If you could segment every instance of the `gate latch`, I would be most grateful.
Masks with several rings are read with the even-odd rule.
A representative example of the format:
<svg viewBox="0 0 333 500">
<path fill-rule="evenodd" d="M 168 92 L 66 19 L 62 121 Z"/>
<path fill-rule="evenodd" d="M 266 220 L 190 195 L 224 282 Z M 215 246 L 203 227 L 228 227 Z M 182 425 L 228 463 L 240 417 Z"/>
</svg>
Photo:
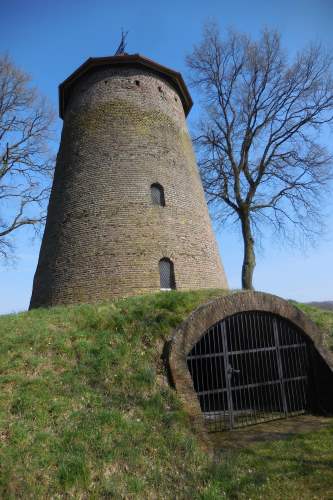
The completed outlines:
<svg viewBox="0 0 333 500">
<path fill-rule="evenodd" d="M 240 370 L 236 369 L 234 369 L 230 364 L 228 367 L 228 374 L 232 375 L 234 373 L 239 374 L 240 372 Z"/>
</svg>

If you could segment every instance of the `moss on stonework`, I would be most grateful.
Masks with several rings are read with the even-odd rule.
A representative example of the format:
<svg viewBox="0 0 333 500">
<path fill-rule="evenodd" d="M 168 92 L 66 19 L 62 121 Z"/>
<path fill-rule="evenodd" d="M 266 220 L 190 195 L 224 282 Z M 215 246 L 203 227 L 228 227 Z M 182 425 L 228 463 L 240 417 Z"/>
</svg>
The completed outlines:
<svg viewBox="0 0 333 500">
<path fill-rule="evenodd" d="M 120 128 L 126 122 L 126 131 L 134 130 L 139 135 L 149 135 L 158 125 L 164 129 L 167 128 L 175 134 L 179 136 L 179 127 L 174 120 L 164 113 L 158 110 L 149 111 L 124 100 L 117 100 L 113 99 L 112 101 L 103 102 L 93 107 L 84 109 L 70 117 L 67 123 L 69 127 L 79 128 L 81 132 L 96 133 L 100 134 L 101 129 L 105 128 L 110 134 L 110 127 Z"/>
<path fill-rule="evenodd" d="M 191 160 L 190 164 L 197 174 L 196 160 L 195 158 L 191 139 L 186 129 L 185 128 L 181 130 L 180 138 L 181 144 L 181 146 L 185 154 L 186 158 L 188 158 Z"/>
<path fill-rule="evenodd" d="M 93 107 L 84 109 L 79 112 L 69 116 L 66 122 L 66 129 L 69 131 L 75 131 L 75 137 L 80 136 L 84 144 L 88 140 L 98 138 L 105 133 L 109 136 L 114 128 L 118 133 L 124 129 L 129 138 L 132 134 L 139 138 L 149 138 L 149 136 L 156 136 L 156 129 L 160 130 L 166 146 L 169 144 L 172 149 L 180 149 L 188 160 L 191 167 L 196 171 L 196 164 L 191 139 L 186 129 L 178 125 L 171 117 L 157 109 L 153 110 L 146 110 L 130 102 L 120 99 L 101 103 Z M 73 143 L 72 138 L 68 143 L 68 147 Z"/>
</svg>

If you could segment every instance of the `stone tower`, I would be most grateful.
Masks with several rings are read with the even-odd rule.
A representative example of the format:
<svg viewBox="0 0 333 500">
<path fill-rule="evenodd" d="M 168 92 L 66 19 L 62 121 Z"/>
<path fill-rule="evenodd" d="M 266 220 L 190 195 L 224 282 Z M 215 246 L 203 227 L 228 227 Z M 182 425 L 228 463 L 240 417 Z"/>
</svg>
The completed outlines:
<svg viewBox="0 0 333 500">
<path fill-rule="evenodd" d="M 89 59 L 59 86 L 60 115 L 64 123 L 42 245 L 34 281 L 30 307 L 101 301 L 117 297 L 156 291 L 165 288 L 189 289 L 227 287 L 227 282 L 219 256 L 185 119 L 192 105 L 192 101 L 181 75 L 142 56 L 122 54 L 118 56 Z"/>
</svg>

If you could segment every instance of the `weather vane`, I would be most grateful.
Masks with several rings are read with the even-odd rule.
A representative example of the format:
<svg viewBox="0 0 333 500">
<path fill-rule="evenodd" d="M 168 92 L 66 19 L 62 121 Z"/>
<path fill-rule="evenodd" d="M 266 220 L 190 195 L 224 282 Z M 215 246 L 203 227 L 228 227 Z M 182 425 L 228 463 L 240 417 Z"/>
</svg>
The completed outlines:
<svg viewBox="0 0 333 500">
<path fill-rule="evenodd" d="M 114 55 L 116 56 L 125 54 L 126 40 L 127 34 L 128 36 L 128 30 L 126 33 L 122 28 L 121 36 L 121 40 L 119 45 Z"/>
</svg>

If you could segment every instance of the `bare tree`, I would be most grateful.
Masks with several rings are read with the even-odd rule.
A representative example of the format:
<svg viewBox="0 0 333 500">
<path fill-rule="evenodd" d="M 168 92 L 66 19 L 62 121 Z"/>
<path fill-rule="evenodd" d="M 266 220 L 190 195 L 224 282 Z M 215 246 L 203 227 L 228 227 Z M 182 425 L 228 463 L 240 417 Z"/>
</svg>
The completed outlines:
<svg viewBox="0 0 333 500">
<path fill-rule="evenodd" d="M 253 41 L 247 36 L 230 32 L 223 41 L 216 26 L 212 24 L 206 27 L 201 45 L 197 46 L 186 60 L 191 72 L 192 84 L 198 88 L 204 101 L 204 110 L 196 140 L 198 146 L 199 162 L 205 191 L 209 202 L 219 209 L 222 221 L 239 221 L 244 243 L 244 253 L 242 269 L 242 288 L 253 289 L 253 273 L 255 266 L 255 240 L 260 234 L 263 223 L 268 223 L 272 229 L 284 237 L 290 238 L 298 234 L 307 239 L 320 234 L 323 221 L 323 204 L 332 176 L 332 158 L 320 137 L 320 132 L 333 118 L 333 82 L 331 73 L 332 59 L 320 46 L 312 46 L 297 54 L 291 64 L 281 46 L 279 33 L 264 31 L 258 41 Z"/>
<path fill-rule="evenodd" d="M 51 137 L 51 126 L 54 116 L 47 104 L 30 85 L 30 77 L 14 65 L 7 56 L 1 56 L 0 61 L 0 257 L 7 258 L 13 249 L 12 234 L 22 226 L 33 226 L 36 230 L 44 218 L 43 209 L 48 198 L 50 181 L 53 168 L 53 164 L 48 147 L 48 142 Z"/>
</svg>

